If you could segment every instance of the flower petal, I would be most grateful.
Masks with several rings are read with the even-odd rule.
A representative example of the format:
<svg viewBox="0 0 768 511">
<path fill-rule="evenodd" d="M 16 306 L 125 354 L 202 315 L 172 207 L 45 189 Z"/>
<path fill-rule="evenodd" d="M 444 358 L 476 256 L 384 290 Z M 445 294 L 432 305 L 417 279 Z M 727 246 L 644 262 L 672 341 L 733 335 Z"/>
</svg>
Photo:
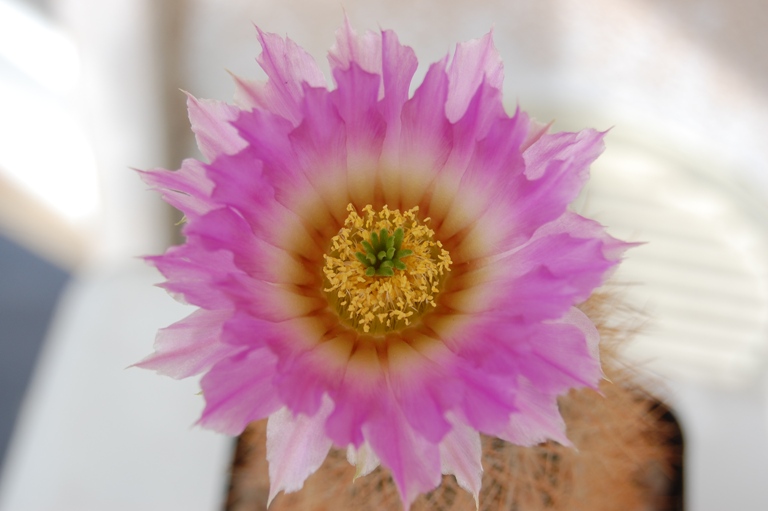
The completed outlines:
<svg viewBox="0 0 768 511">
<path fill-rule="evenodd" d="M 440 444 L 441 470 L 443 474 L 453 474 L 461 488 L 465 489 L 473 495 L 476 505 L 479 509 L 479 496 L 483 471 L 481 462 L 482 450 L 480 434 L 475 430 L 452 417 L 451 422 L 453 426 L 451 430 L 445 437 Z"/>
<path fill-rule="evenodd" d="M 481 38 L 458 44 L 449 69 L 450 88 L 445 110 L 450 121 L 454 122 L 463 116 L 471 100 L 483 80 L 496 90 L 501 90 L 503 81 L 503 63 L 493 43 L 491 32 Z"/>
<path fill-rule="evenodd" d="M 347 458 L 348 462 L 356 467 L 355 479 L 368 475 L 380 465 L 380 460 L 367 442 L 365 442 L 357 448 L 351 445 L 347 447 Z"/>
<path fill-rule="evenodd" d="M 259 40 L 262 46 L 262 53 L 258 56 L 257 61 L 268 76 L 267 84 L 257 84 L 245 81 L 238 81 L 238 101 L 250 109 L 260 108 L 281 116 L 295 125 L 301 120 L 299 105 L 303 94 L 303 84 L 306 83 L 314 87 L 321 87 L 326 85 L 325 78 L 314 59 L 304 50 L 291 40 L 282 38 L 275 34 L 264 32 L 257 28 Z"/>
<path fill-rule="evenodd" d="M 417 496 L 433 489 L 439 485 L 441 481 L 439 450 L 438 446 L 422 438 L 413 431 L 392 396 L 387 393 L 378 397 L 381 411 L 374 419 L 367 422 L 364 427 L 365 437 L 385 467 L 390 470 L 405 508 L 408 509 Z"/>
<path fill-rule="evenodd" d="M 565 434 L 565 424 L 558 408 L 556 395 L 547 394 L 542 392 L 529 382 L 524 380 L 518 390 L 516 404 L 518 411 L 513 413 L 506 428 L 498 433 L 499 437 L 514 444 L 524 446 L 532 446 L 548 440 L 553 440 L 570 447 L 570 442 Z"/>
<path fill-rule="evenodd" d="M 280 408 L 281 404 L 272 387 L 271 380 L 275 373 L 276 357 L 267 349 L 255 349 L 241 352 L 217 363 L 201 380 L 201 387 L 206 400 L 206 406 L 198 423 L 203 426 L 229 435 L 239 435 L 250 422 L 267 417 Z"/>
<path fill-rule="evenodd" d="M 280 409 L 269 417 L 267 425 L 267 460 L 269 464 L 270 491 L 267 506 L 268 507 L 277 494 L 283 490 L 288 493 L 300 490 L 308 476 L 315 472 L 322 465 L 333 443 L 323 434 L 323 423 L 334 406 L 328 397 L 324 397 L 322 406 L 314 416 L 295 415 L 285 407 Z"/>
<path fill-rule="evenodd" d="M 214 185 L 207 177 L 202 163 L 193 159 L 186 159 L 179 170 L 173 171 L 162 169 L 158 169 L 147 171 L 138 171 L 142 179 L 154 189 L 159 191 L 164 201 L 183 212 L 188 216 L 201 215 L 219 206 L 210 198 Z"/>
<path fill-rule="evenodd" d="M 403 105 L 401 117 L 402 121 L 399 160 L 398 166 L 401 170 L 402 205 L 418 204 L 427 210 L 427 191 L 448 158 L 453 144 L 453 127 L 445 116 L 443 105 L 447 97 L 448 81 L 445 69 L 446 59 L 431 65 L 422 83 L 416 90 L 412 98 Z"/>
<path fill-rule="evenodd" d="M 228 345 L 220 340 L 224 323 L 232 316 L 232 310 L 220 310 L 210 311 L 203 309 L 198 309 L 186 318 L 166 328 L 159 330 L 155 342 L 154 353 L 134 365 L 135 366 L 154 370 L 176 379 L 185 378 L 207 370 L 219 361 L 242 349 L 237 346 Z"/>
<path fill-rule="evenodd" d="M 187 106 L 192 129 L 196 136 L 197 144 L 200 150 L 209 161 L 214 159 L 218 154 L 233 154 L 245 148 L 247 143 L 239 137 L 237 131 L 230 123 L 238 118 L 240 110 L 223 102 L 212 100 L 200 100 L 187 93 Z"/>
</svg>

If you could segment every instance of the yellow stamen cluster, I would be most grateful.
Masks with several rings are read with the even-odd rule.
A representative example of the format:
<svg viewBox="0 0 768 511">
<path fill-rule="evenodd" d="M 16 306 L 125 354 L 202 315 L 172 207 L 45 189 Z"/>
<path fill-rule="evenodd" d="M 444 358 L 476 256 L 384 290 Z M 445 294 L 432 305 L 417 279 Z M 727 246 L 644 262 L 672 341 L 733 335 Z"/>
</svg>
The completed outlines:
<svg viewBox="0 0 768 511">
<path fill-rule="evenodd" d="M 350 203 L 347 207 L 349 214 L 338 234 L 332 238 L 329 252 L 324 255 L 325 263 L 323 270 L 326 281 L 325 292 L 342 319 L 364 333 L 378 335 L 404 328 L 435 305 L 435 299 L 445 275 L 450 270 L 451 260 L 449 254 L 434 237 L 434 231 L 427 226 L 429 218 L 419 221 L 416 207 L 402 213 L 384 206 L 380 211 L 374 211 L 371 205 L 365 206 L 360 215 Z M 356 253 L 367 253 L 364 245 L 370 243 L 372 233 L 379 233 L 383 228 L 392 236 L 398 228 L 402 230 L 402 250 L 412 252 L 402 259 L 405 269 L 395 269 L 390 276 L 366 274 L 367 267 Z"/>
</svg>

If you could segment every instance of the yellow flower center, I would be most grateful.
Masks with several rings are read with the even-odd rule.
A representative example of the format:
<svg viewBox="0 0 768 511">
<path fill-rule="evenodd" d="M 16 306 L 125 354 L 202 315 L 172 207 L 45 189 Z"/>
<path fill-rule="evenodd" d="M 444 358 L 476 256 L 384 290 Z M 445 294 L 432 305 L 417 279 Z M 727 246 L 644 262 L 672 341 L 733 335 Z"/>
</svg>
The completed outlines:
<svg viewBox="0 0 768 511">
<path fill-rule="evenodd" d="M 325 292 L 329 301 L 343 321 L 366 334 L 381 335 L 407 327 L 435 305 L 435 297 L 439 292 L 446 272 L 450 271 L 451 260 L 449 254 L 434 237 L 434 231 L 426 225 L 430 219 L 418 220 L 416 207 L 402 213 L 384 206 L 380 211 L 374 211 L 371 205 L 364 206 L 361 216 L 351 203 L 346 207 L 349 214 L 337 235 L 332 238 L 329 252 L 324 255 Z"/>
</svg>

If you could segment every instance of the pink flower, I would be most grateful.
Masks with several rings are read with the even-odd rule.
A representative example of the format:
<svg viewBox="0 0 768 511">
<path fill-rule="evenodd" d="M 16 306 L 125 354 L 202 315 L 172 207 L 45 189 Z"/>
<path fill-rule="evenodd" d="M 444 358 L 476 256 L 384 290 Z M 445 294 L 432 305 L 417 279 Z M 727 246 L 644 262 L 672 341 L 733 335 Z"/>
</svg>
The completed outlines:
<svg viewBox="0 0 768 511">
<path fill-rule="evenodd" d="M 482 474 L 479 431 L 524 446 L 551 439 L 568 443 L 555 398 L 574 387 L 596 387 L 601 377 L 596 327 L 574 306 L 587 298 L 618 261 L 626 245 L 609 237 L 601 226 L 566 209 L 588 177 L 588 167 L 603 149 L 602 132 L 550 133 L 519 110 L 510 118 L 502 103 L 502 64 L 490 36 L 458 45 L 454 56 L 432 64 L 411 97 L 409 91 L 418 60 L 391 30 L 358 36 L 348 25 L 339 30 L 329 57 L 335 86 L 330 91 L 315 61 L 292 41 L 259 31 L 263 52 L 257 60 L 268 76 L 266 84 L 237 79 L 237 106 L 189 97 L 190 119 L 201 150 L 210 163 L 187 159 L 178 171 L 152 170 L 142 177 L 186 216 L 185 243 L 149 260 L 167 277 L 164 287 L 177 298 L 200 309 L 158 334 L 154 354 L 138 364 L 179 379 L 203 372 L 202 385 L 206 406 L 199 424 L 229 434 L 240 434 L 249 422 L 269 417 L 267 444 L 272 499 L 280 490 L 296 491 L 321 464 L 332 445 L 346 449 L 360 476 L 381 464 L 390 469 L 405 506 L 440 483 L 442 474 L 454 474 L 460 485 L 478 498 Z"/>
</svg>

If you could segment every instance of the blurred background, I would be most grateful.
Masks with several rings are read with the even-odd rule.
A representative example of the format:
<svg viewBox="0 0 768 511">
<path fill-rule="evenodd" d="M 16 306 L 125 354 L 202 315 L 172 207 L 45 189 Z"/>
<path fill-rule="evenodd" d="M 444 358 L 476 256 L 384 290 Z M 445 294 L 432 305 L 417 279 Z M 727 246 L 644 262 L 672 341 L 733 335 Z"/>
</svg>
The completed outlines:
<svg viewBox="0 0 768 511">
<path fill-rule="evenodd" d="M 251 78 L 263 77 L 254 60 L 260 50 L 253 25 L 293 38 L 329 70 L 324 56 L 345 13 L 358 30 L 395 29 L 401 41 L 414 48 L 422 64 L 414 83 L 458 42 L 479 37 L 491 29 L 505 65 L 505 95 L 510 111 L 518 105 L 542 121 L 555 120 L 555 129 L 609 128 L 606 153 L 593 168 L 593 180 L 575 207 L 608 226 L 617 237 L 648 243 L 632 250 L 614 279 L 624 298 L 646 317 L 640 335 L 626 351 L 630 363 L 662 378 L 659 388 L 677 412 L 686 440 L 686 501 L 689 510 L 765 509 L 768 504 L 768 384 L 765 361 L 768 339 L 768 3 L 761 0 L 370 0 L 0 0 L 0 468 L 0 510 L 217 510 L 225 489 L 230 441 L 192 426 L 202 406 L 195 381 L 176 382 L 127 367 L 150 352 L 155 331 L 190 312 L 151 285 L 161 279 L 137 257 L 160 252 L 173 241 L 180 214 L 164 206 L 130 168 L 177 168 L 184 157 L 199 156 L 186 118 L 184 90 L 203 98 L 230 99 L 235 90 L 228 72 Z"/>
</svg>

